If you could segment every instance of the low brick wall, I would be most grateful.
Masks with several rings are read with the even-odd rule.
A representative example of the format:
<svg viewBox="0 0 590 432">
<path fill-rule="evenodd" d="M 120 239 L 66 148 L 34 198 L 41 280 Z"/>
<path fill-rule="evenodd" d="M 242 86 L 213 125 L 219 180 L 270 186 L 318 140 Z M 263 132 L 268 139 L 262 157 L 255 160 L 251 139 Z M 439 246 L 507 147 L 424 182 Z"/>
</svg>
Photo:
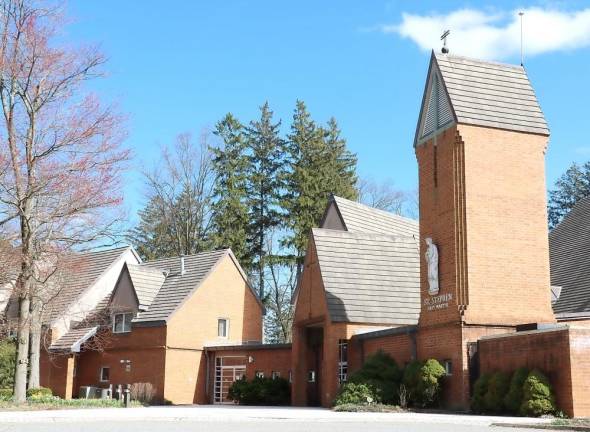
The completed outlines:
<svg viewBox="0 0 590 432">
<path fill-rule="evenodd" d="M 590 329 L 561 326 L 556 328 L 515 333 L 511 334 L 485 337 L 479 340 L 480 373 L 499 371 L 512 372 L 519 367 L 536 368 L 547 374 L 554 388 L 558 406 L 571 417 L 583 417 L 590 416 L 590 396 L 587 392 L 587 388 L 590 383 Z"/>
</svg>

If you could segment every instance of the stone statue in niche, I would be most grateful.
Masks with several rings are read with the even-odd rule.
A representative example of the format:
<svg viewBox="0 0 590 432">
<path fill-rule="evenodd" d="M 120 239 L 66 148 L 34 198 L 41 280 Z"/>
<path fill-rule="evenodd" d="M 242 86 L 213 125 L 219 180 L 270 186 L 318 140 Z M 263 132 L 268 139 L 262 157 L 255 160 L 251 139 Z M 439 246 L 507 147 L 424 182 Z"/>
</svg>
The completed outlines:
<svg viewBox="0 0 590 432">
<path fill-rule="evenodd" d="M 429 289 L 428 291 L 430 295 L 434 295 L 438 294 L 439 290 L 439 278 L 438 269 L 439 263 L 438 250 L 437 246 L 433 243 L 432 238 L 428 237 L 425 241 L 427 245 L 427 250 L 425 256 L 428 268 L 428 275 Z"/>
</svg>

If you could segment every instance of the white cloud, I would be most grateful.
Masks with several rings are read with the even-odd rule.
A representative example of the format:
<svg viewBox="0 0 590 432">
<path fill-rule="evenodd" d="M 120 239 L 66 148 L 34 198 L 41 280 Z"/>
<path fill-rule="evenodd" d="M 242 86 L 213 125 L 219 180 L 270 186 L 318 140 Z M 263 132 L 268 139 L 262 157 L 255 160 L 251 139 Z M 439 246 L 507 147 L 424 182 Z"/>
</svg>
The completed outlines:
<svg viewBox="0 0 590 432">
<path fill-rule="evenodd" d="M 442 44 L 440 36 L 444 30 L 451 29 L 451 34 L 447 40 L 451 53 L 479 58 L 500 60 L 510 58 L 517 58 L 520 54 L 520 23 L 518 14 L 519 10 L 509 12 L 489 13 L 473 9 L 460 9 L 445 15 L 438 14 L 420 15 L 404 13 L 400 24 L 382 26 L 381 31 L 395 34 L 413 41 L 423 50 L 427 51 L 431 49 L 440 50 Z M 572 12 L 568 12 L 551 9 L 529 8 L 521 10 L 525 13 L 523 23 L 525 57 L 554 51 L 569 50 L 590 46 L 590 8 Z"/>
</svg>

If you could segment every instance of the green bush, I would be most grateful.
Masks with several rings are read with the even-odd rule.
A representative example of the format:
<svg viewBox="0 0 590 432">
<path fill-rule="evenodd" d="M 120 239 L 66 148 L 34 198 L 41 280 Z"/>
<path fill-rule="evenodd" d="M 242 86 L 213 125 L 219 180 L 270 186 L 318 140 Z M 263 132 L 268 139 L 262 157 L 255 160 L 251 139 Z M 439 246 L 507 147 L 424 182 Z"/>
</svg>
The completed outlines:
<svg viewBox="0 0 590 432">
<path fill-rule="evenodd" d="M 487 411 L 493 413 L 500 413 L 505 410 L 504 399 L 508 392 L 510 383 L 510 375 L 503 372 L 496 372 L 490 376 L 488 384 L 487 391 L 484 397 L 484 406 Z"/>
<path fill-rule="evenodd" d="M 521 367 L 516 370 L 513 374 L 510 383 L 509 390 L 504 399 L 504 405 L 507 410 L 512 413 L 518 413 L 523 400 L 523 387 L 524 383 L 528 376 L 529 371 L 526 367 Z"/>
<path fill-rule="evenodd" d="M 445 369 L 436 359 L 429 359 L 424 362 L 414 361 L 407 365 L 404 371 L 402 382 L 406 388 L 408 392 L 409 401 L 415 406 L 428 407 L 435 405 L 438 401 L 442 385 L 442 379 L 445 375 Z"/>
<path fill-rule="evenodd" d="M 235 381 L 228 390 L 228 398 L 242 405 L 267 405 L 274 406 L 290 404 L 290 386 L 287 380 L 279 377 L 275 378 L 269 378 L 255 377 L 253 380 L 249 381 L 244 378 Z"/>
<path fill-rule="evenodd" d="M 43 387 L 39 387 L 37 388 L 31 388 L 26 391 L 26 395 L 27 399 L 34 399 L 32 400 L 42 399 L 53 396 L 51 389 Z"/>
<path fill-rule="evenodd" d="M 13 390 L 10 388 L 2 388 L 4 389 L 0 389 L 0 401 L 8 401 L 12 399 L 13 395 Z"/>
<path fill-rule="evenodd" d="M 15 382 L 13 381 L 16 362 L 16 346 L 14 340 L 11 339 L 8 339 L 0 341 L 0 389 L 11 388 Z"/>
<path fill-rule="evenodd" d="M 475 381 L 473 389 L 473 395 L 471 401 L 471 410 L 477 413 L 481 413 L 485 412 L 486 408 L 485 401 L 485 395 L 487 394 L 488 388 L 489 383 L 491 376 L 490 374 L 483 374 Z"/>
<path fill-rule="evenodd" d="M 520 409 L 520 414 L 528 416 L 540 416 L 546 414 L 550 414 L 556 411 L 555 400 L 551 385 L 546 376 L 537 370 L 533 370 L 529 374 L 523 384 L 523 400 Z"/>
<path fill-rule="evenodd" d="M 346 382 L 341 388 L 334 402 L 334 406 L 353 405 L 361 405 L 381 402 L 379 397 L 374 389 L 370 386 L 366 384 L 358 384 L 351 382 Z"/>
<path fill-rule="evenodd" d="M 446 372 L 443 366 L 436 359 L 428 359 L 424 364 L 420 370 L 420 383 L 418 389 L 418 399 L 423 407 L 429 407 L 437 404 L 439 399 L 442 386 L 441 379 L 445 376 Z"/>
<path fill-rule="evenodd" d="M 398 392 L 399 386 L 402 376 L 402 372 L 393 358 L 381 350 L 380 350 L 368 357 L 359 371 L 350 376 L 348 382 L 356 384 L 364 384 L 369 386 L 373 391 L 375 396 L 384 404 L 398 404 Z"/>
</svg>

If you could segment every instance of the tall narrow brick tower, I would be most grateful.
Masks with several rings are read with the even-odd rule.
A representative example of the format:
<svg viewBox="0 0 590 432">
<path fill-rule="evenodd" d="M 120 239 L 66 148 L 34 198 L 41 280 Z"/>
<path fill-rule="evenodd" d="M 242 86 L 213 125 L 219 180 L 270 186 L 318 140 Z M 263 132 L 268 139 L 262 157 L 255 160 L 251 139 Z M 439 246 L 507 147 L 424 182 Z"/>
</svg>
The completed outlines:
<svg viewBox="0 0 590 432">
<path fill-rule="evenodd" d="M 414 145 L 419 167 L 419 182 L 421 265 L 421 312 L 418 341 L 418 357 L 446 359 L 452 369 L 445 399 L 453 406 L 468 406 L 469 393 L 471 356 L 476 352 L 475 342 L 483 335 L 510 332 L 519 324 L 554 321 L 550 300 L 548 241 L 546 209 L 545 156 L 549 131 L 524 67 L 482 61 L 433 53 L 430 64 Z M 438 251 L 438 293 L 429 293 L 426 238 L 431 238 Z"/>
</svg>

